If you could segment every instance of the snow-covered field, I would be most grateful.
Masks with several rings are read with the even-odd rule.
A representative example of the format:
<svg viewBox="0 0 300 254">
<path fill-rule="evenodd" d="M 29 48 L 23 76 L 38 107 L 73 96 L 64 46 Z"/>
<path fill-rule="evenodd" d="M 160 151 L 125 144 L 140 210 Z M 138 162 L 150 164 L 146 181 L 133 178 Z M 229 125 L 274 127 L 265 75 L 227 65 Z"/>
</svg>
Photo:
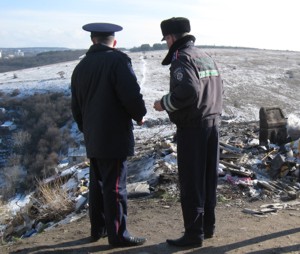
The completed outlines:
<svg viewBox="0 0 300 254">
<path fill-rule="evenodd" d="M 261 50 L 229 49 L 203 49 L 214 57 L 219 67 L 224 80 L 225 93 L 224 98 L 224 109 L 223 116 L 238 121 L 244 121 L 259 120 L 258 112 L 260 107 L 280 107 L 287 116 L 292 113 L 299 116 L 300 112 L 299 102 L 300 96 L 300 52 Z M 30 94 L 34 92 L 55 91 L 69 91 L 70 87 L 70 79 L 73 69 L 79 61 L 68 62 L 4 73 L 0 73 L 0 89 L 4 92 L 10 92 L 16 89 L 20 90 L 22 94 Z M 166 54 L 166 51 L 152 51 L 150 52 L 144 52 L 128 53 L 132 60 L 133 67 L 137 76 L 146 104 L 148 112 L 146 119 L 165 118 L 167 117 L 166 113 L 154 112 L 153 105 L 154 100 L 158 99 L 168 91 L 169 73 L 169 66 L 162 66 L 161 62 Z"/>
</svg>

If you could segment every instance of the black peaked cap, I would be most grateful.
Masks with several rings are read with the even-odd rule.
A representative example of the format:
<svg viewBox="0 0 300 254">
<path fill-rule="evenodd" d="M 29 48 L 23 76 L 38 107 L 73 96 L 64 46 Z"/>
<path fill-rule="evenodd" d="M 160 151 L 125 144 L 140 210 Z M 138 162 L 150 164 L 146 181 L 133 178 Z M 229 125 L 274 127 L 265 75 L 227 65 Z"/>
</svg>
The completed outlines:
<svg viewBox="0 0 300 254">
<path fill-rule="evenodd" d="M 114 33 L 122 30 L 123 28 L 120 26 L 115 24 L 107 23 L 90 23 L 83 26 L 82 29 L 86 31 L 91 32 L 91 35 L 97 35 L 95 34 L 106 35 L 114 35 Z"/>
</svg>

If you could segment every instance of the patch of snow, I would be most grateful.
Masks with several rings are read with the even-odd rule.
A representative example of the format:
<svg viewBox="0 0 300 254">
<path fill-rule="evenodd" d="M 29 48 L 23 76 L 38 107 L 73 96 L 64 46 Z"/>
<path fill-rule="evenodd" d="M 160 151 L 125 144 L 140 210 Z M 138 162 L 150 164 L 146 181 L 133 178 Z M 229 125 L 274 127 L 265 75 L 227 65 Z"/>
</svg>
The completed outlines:
<svg viewBox="0 0 300 254">
<path fill-rule="evenodd" d="M 6 205 L 9 211 L 11 211 L 14 215 L 23 207 L 30 202 L 30 200 L 31 194 L 27 195 L 25 195 L 17 194 L 13 199 L 9 200 L 8 204 Z"/>
<path fill-rule="evenodd" d="M 78 181 L 85 178 L 89 179 L 89 167 L 87 167 L 83 169 L 78 169 L 77 172 L 77 177 Z"/>
</svg>

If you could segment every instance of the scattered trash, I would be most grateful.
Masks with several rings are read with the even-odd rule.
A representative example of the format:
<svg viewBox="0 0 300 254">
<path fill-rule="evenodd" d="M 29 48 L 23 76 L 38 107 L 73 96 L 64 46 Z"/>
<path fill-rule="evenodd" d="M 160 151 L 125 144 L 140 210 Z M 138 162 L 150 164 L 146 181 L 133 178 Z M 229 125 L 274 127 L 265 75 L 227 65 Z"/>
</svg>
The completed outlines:
<svg viewBox="0 0 300 254">
<path fill-rule="evenodd" d="M 286 135 L 280 136 L 272 136 L 274 127 L 277 133 L 286 133 L 283 126 L 286 121 L 278 107 L 270 109 L 262 109 L 263 121 L 243 122 L 239 123 L 226 121 L 222 121 L 220 127 L 220 156 L 218 198 L 218 202 L 239 202 L 240 198 L 248 201 L 263 200 L 278 200 L 278 203 L 264 205 L 258 209 L 243 208 L 244 213 L 263 217 L 276 213 L 282 209 L 291 209 L 300 206 L 299 198 L 300 194 L 300 175 L 299 171 L 300 157 L 300 140 L 287 139 Z M 138 198 L 152 196 L 156 198 L 166 199 L 168 198 L 179 199 L 179 187 L 177 169 L 177 154 L 175 128 L 169 121 L 160 120 L 156 121 L 147 120 L 147 126 L 138 128 L 158 128 L 158 133 L 147 138 L 137 135 L 136 146 L 136 155 L 128 159 L 128 180 L 127 189 L 129 198 Z M 44 230 L 48 230 L 59 223 L 66 223 L 87 214 L 88 202 L 89 166 L 88 161 L 69 168 L 60 168 L 61 172 L 54 176 L 45 180 L 45 183 L 62 180 L 61 188 L 67 192 L 70 200 L 74 203 L 72 212 L 60 220 L 48 213 L 43 215 L 44 209 L 37 199 L 31 199 L 15 216 L 8 220 L 4 228 L 1 224 L 0 236 L 8 241 L 12 236 L 29 237 Z M 280 115 L 280 125 L 274 125 Z M 162 208 L 169 209 L 167 205 Z M 277 141 L 275 144 L 270 141 Z M 288 141 L 283 144 L 283 140 Z"/>
</svg>

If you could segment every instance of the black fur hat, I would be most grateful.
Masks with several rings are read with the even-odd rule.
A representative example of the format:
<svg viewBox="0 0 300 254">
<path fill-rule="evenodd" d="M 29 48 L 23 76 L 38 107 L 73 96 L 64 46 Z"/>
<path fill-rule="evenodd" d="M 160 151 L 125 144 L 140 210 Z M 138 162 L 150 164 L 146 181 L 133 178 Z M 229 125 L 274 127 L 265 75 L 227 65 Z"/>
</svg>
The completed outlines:
<svg viewBox="0 0 300 254">
<path fill-rule="evenodd" d="M 163 36 L 163 37 L 170 34 L 186 33 L 190 32 L 191 28 L 190 27 L 190 23 L 188 19 L 183 17 L 175 17 L 168 19 L 161 22 L 161 29 Z M 161 39 L 164 40 L 164 39 L 165 38 Z"/>
</svg>

